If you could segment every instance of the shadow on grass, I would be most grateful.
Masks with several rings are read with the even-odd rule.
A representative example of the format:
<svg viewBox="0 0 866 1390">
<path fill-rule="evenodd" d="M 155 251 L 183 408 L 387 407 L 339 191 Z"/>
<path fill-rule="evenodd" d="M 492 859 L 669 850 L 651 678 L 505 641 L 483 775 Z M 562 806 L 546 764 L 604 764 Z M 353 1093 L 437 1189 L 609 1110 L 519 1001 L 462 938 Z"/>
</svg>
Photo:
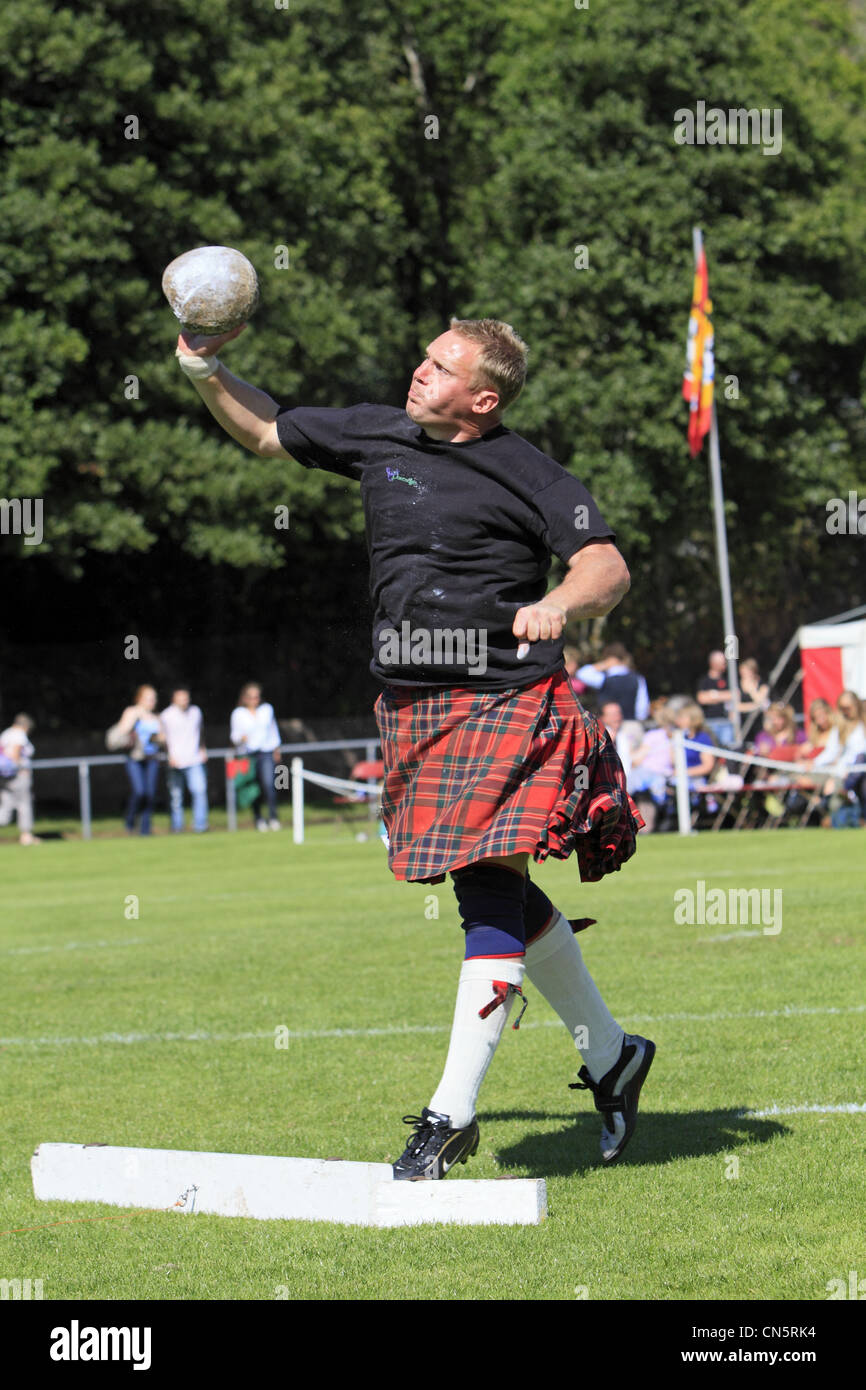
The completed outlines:
<svg viewBox="0 0 866 1390">
<path fill-rule="evenodd" d="M 733 1109 L 675 1113 L 641 1110 L 635 1131 L 620 1162 L 624 1166 L 658 1165 L 680 1158 L 733 1154 L 742 1146 L 768 1142 L 776 1136 L 789 1133 L 788 1127 L 775 1120 L 746 1117 Z M 528 1135 L 516 1143 L 497 1146 L 497 1157 L 506 1167 L 519 1165 L 533 1176 L 566 1176 L 600 1167 L 599 1144 L 603 1117 L 594 1110 L 569 1114 L 527 1110 L 502 1110 L 479 1113 L 483 1141 L 484 1121 L 537 1121 L 568 1120 L 565 1126 L 553 1132 Z"/>
</svg>

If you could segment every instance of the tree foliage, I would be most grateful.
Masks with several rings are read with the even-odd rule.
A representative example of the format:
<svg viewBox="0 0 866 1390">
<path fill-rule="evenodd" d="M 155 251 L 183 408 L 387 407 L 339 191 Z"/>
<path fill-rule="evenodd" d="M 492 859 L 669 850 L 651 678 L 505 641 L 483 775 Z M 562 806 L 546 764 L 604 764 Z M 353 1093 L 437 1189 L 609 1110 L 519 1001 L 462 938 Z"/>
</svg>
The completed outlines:
<svg viewBox="0 0 866 1390">
<path fill-rule="evenodd" d="M 265 601 L 294 611 L 294 642 L 316 648 L 325 624 L 363 658 L 362 521 L 357 491 L 335 480 L 246 454 L 220 433 L 172 362 L 175 324 L 159 290 L 164 264 L 195 244 L 234 244 L 257 265 L 263 307 L 226 356 L 233 370 L 288 404 L 400 399 L 420 347 L 451 315 L 489 314 L 510 320 L 531 346 L 531 380 L 507 422 L 579 475 L 595 494 L 633 568 L 633 591 L 609 623 L 635 647 L 657 684 L 680 678 L 684 660 L 721 635 L 706 463 L 689 458 L 680 388 L 692 273 L 691 226 L 704 228 L 716 333 L 717 391 L 736 608 L 743 643 L 769 658 L 800 619 L 845 607 L 862 597 L 863 538 L 826 535 L 826 500 L 863 484 L 866 300 L 863 9 L 829 0 L 692 0 L 520 3 L 294 0 L 284 9 L 267 0 L 106 0 L 75 7 L 52 0 L 9 0 L 0 13 L 3 220 L 0 226 L 0 496 L 44 498 L 44 544 L 0 536 L 7 579 L 56 597 L 59 582 L 88 598 L 93 625 L 107 621 L 96 593 L 107 572 L 127 606 L 171 567 L 203 604 L 208 592 L 230 593 L 230 621 L 244 626 Z M 677 145 L 674 113 L 698 104 L 781 111 L 784 145 L 775 157 L 756 145 Z M 197 622 L 182 602 L 163 615 L 145 604 L 151 625 Z M 275 507 L 290 507 L 289 532 L 274 529 Z"/>
</svg>

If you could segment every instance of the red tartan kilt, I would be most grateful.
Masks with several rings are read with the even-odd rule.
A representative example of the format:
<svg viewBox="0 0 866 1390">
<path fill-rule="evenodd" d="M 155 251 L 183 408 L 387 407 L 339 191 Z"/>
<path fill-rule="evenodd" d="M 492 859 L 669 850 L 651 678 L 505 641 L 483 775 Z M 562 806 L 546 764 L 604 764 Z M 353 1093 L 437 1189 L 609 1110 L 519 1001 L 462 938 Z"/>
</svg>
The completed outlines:
<svg viewBox="0 0 866 1390">
<path fill-rule="evenodd" d="M 398 880 L 440 883 L 448 872 L 488 857 L 527 852 L 539 863 L 550 855 L 563 859 L 576 852 L 582 881 L 595 881 L 618 868 L 634 853 L 637 831 L 644 823 L 627 793 L 622 766 L 611 740 L 579 702 L 562 670 L 529 686 L 499 691 L 459 688 L 385 687 L 375 704 L 385 767 L 382 810 L 389 839 L 389 865 Z"/>
</svg>

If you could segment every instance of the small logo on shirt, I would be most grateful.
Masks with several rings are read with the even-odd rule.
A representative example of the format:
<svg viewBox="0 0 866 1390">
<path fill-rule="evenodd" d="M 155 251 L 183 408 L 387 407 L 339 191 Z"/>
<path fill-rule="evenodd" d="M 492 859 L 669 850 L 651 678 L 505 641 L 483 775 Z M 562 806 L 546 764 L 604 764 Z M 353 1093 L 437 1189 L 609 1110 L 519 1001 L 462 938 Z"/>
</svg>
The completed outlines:
<svg viewBox="0 0 866 1390">
<path fill-rule="evenodd" d="M 402 481 L 414 487 L 419 487 L 420 485 L 417 480 L 400 474 L 398 468 L 389 466 L 385 468 L 388 481 Z"/>
</svg>

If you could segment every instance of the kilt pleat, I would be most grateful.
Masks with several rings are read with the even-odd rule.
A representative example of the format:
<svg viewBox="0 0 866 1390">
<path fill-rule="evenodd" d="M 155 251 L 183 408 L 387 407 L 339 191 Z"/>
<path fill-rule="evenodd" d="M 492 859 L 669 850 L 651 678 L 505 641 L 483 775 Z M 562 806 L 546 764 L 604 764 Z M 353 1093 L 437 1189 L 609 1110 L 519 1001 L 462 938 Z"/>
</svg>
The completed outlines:
<svg viewBox="0 0 866 1390">
<path fill-rule="evenodd" d="M 383 816 L 389 839 L 389 866 L 397 879 L 427 883 L 442 883 L 446 873 L 488 857 L 528 852 L 536 862 L 576 854 L 581 880 L 591 882 L 619 869 L 635 852 L 637 831 L 645 824 L 627 792 L 624 772 L 612 741 L 593 716 L 582 708 L 562 670 L 529 686 L 498 691 L 461 688 L 386 686 L 375 703 L 384 760 Z"/>
</svg>

